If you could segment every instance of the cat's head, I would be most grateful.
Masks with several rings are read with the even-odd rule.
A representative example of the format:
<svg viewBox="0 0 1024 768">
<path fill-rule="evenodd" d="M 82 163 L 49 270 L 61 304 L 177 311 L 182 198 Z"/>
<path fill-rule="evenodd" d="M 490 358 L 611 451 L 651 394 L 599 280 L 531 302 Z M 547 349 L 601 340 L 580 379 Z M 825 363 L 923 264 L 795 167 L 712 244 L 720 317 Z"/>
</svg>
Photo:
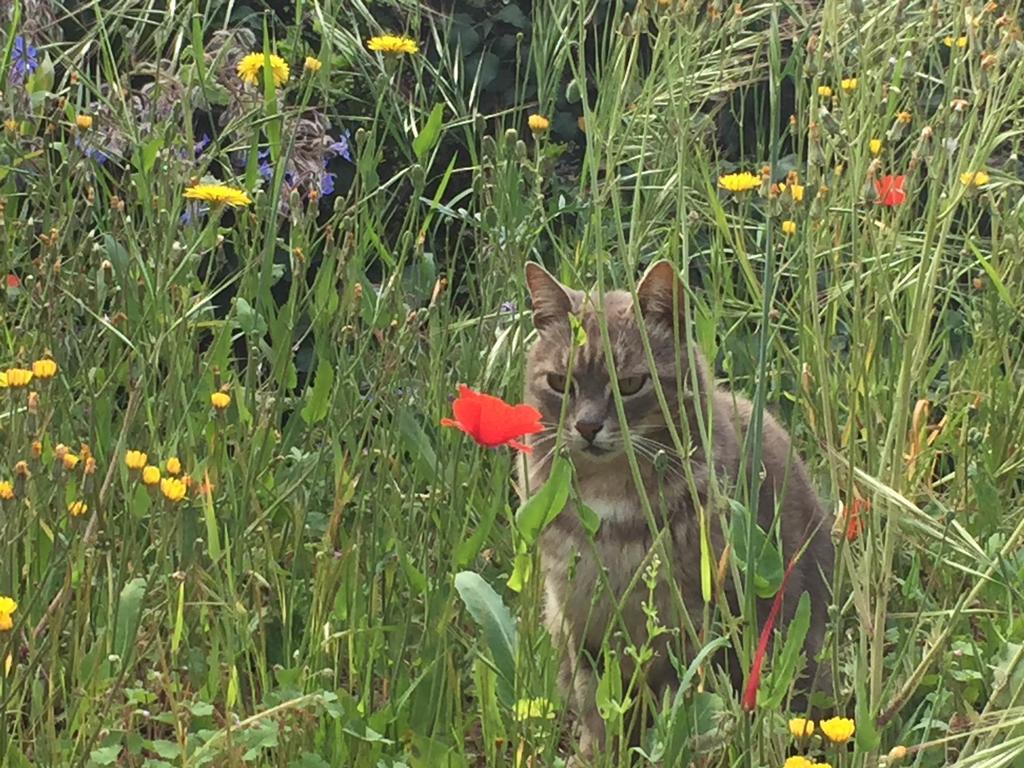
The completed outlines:
<svg viewBox="0 0 1024 768">
<path fill-rule="evenodd" d="M 623 431 L 615 406 L 612 381 L 601 333 L 598 314 L 602 309 L 597 297 L 565 286 L 536 263 L 526 264 L 526 279 L 531 297 L 537 339 L 528 355 L 525 388 L 526 401 L 539 409 L 546 424 L 558 424 L 565 404 L 565 417 L 561 427 L 564 441 L 577 464 L 604 463 L 623 455 Z M 652 380 L 659 379 L 671 413 L 677 413 L 677 374 L 688 387 L 688 356 L 685 349 L 684 289 L 673 266 L 665 260 L 652 266 L 637 286 L 638 306 L 628 291 L 611 290 L 603 295 L 603 311 L 606 321 L 614 372 L 628 428 L 639 454 L 654 455 L 654 444 L 665 440 L 666 423 Z M 575 316 L 587 334 L 583 346 L 574 346 L 576 337 L 569 315 Z M 542 456 L 554 445 L 552 432 L 533 441 Z M 654 364 L 649 366 L 642 338 L 642 326 L 646 328 Z"/>
</svg>

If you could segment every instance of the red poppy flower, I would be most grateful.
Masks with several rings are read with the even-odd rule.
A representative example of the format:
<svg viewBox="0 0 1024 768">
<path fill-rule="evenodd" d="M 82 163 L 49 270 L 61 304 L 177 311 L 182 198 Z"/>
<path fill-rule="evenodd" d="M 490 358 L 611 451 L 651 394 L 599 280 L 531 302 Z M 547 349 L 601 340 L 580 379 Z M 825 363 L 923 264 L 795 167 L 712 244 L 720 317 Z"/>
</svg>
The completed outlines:
<svg viewBox="0 0 1024 768">
<path fill-rule="evenodd" d="M 513 406 L 494 396 L 479 393 L 464 385 L 459 386 L 459 396 L 453 403 L 454 419 L 441 418 L 441 426 L 454 427 L 466 433 L 482 446 L 490 448 L 506 445 L 521 452 L 532 453 L 532 448 L 520 442 L 516 438 L 540 432 L 544 429 L 540 421 L 541 413 L 531 406 L 523 404 Z"/>
<path fill-rule="evenodd" d="M 906 193 L 903 187 L 905 180 L 905 175 L 886 175 L 875 181 L 875 187 L 877 195 L 877 202 L 882 205 L 889 207 L 893 207 L 902 204 L 906 199 Z"/>
<path fill-rule="evenodd" d="M 864 530 L 865 525 L 861 518 L 863 513 L 869 511 L 871 506 L 869 501 L 855 497 L 851 504 L 846 507 L 844 511 L 844 517 L 846 526 L 846 530 L 845 534 L 848 542 L 852 542 L 856 540 Z"/>
<path fill-rule="evenodd" d="M 21 280 L 17 275 L 13 274 L 8 274 L 6 277 L 6 287 L 11 289 L 15 289 L 21 287 Z"/>
</svg>

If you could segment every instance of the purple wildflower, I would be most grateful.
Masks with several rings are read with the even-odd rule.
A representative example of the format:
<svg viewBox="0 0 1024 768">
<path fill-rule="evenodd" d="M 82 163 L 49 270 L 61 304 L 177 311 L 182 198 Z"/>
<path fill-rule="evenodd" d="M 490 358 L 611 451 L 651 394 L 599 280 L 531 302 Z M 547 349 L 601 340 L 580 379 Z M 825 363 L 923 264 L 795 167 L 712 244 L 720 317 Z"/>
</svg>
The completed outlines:
<svg viewBox="0 0 1024 768">
<path fill-rule="evenodd" d="M 37 49 L 25 40 L 23 36 L 17 35 L 14 40 L 12 52 L 12 68 L 11 72 L 12 82 L 21 83 L 29 75 L 35 72 L 38 67 Z"/>
<path fill-rule="evenodd" d="M 270 155 L 269 150 L 262 150 L 257 152 L 257 157 L 260 161 L 258 169 L 259 174 L 264 180 L 269 181 L 273 176 L 273 170 L 269 160 Z"/>
<path fill-rule="evenodd" d="M 194 220 L 206 215 L 209 210 L 209 205 L 198 201 L 191 201 L 186 206 L 180 218 L 181 225 L 188 225 Z"/>
<path fill-rule="evenodd" d="M 324 173 L 321 179 L 320 186 L 320 192 L 322 196 L 328 196 L 334 194 L 335 190 L 335 182 L 336 174 L 332 173 Z"/>
<path fill-rule="evenodd" d="M 512 301 L 506 301 L 501 304 L 499 310 L 499 314 L 515 314 L 517 311 L 517 306 L 516 302 Z"/>
<path fill-rule="evenodd" d="M 211 140 L 208 134 L 204 133 L 202 137 L 194 144 L 194 154 L 197 159 L 200 156 L 210 144 Z"/>
<path fill-rule="evenodd" d="M 328 150 L 335 155 L 342 157 L 350 162 L 353 162 L 350 146 L 351 131 L 347 129 L 342 132 L 338 141 L 334 142 L 328 146 Z"/>
</svg>

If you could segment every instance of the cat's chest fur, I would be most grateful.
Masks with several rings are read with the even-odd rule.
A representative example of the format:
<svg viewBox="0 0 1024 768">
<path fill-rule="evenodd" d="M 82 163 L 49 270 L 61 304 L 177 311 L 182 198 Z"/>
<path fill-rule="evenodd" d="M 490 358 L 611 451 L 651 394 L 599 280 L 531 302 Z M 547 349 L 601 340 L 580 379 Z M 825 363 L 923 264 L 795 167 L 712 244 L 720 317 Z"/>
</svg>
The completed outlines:
<svg viewBox="0 0 1024 768">
<path fill-rule="evenodd" d="M 652 565 L 654 537 L 638 497 L 633 494 L 612 494 L 582 485 L 580 499 L 600 521 L 598 532 L 592 538 L 579 523 L 579 512 L 571 503 L 562 513 L 557 524 L 546 530 L 541 540 L 546 596 L 546 623 L 553 634 L 568 636 L 572 643 L 585 645 L 592 653 L 599 649 L 608 629 L 627 632 L 634 643 L 645 642 L 647 619 L 643 605 L 651 596 L 643 572 Z M 669 619 L 672 595 L 668 585 L 666 563 L 661 562 L 653 603 L 663 622 Z M 687 538 L 685 531 L 679 526 L 664 533 L 668 553 L 677 550 L 677 538 Z"/>
</svg>

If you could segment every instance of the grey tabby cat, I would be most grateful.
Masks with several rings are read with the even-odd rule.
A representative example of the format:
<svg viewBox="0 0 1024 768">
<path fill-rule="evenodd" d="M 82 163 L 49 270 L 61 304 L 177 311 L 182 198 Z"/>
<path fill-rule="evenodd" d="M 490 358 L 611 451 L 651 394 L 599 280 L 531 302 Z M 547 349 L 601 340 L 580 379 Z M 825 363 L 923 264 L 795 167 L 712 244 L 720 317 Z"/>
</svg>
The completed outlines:
<svg viewBox="0 0 1024 768">
<path fill-rule="evenodd" d="M 661 529 L 670 563 L 661 563 L 653 600 L 662 625 L 681 630 L 670 634 L 693 652 L 685 626 L 699 628 L 703 609 L 699 571 L 701 558 L 695 501 L 707 509 L 713 557 L 718 558 L 725 548 L 720 500 L 709 498 L 712 466 L 717 488 L 738 484 L 742 443 L 751 418 L 752 404 L 738 395 L 717 389 L 698 350 L 676 345 L 676 338 L 685 339 L 682 285 L 672 264 L 661 262 L 651 267 L 639 284 L 637 308 L 629 292 L 609 291 L 602 300 L 623 409 L 657 527 L 651 531 L 626 457 L 598 323 L 598 298 L 566 287 L 537 264 L 526 264 L 526 274 L 538 337 L 528 355 L 524 400 L 538 409 L 547 425 L 558 425 L 565 396 L 567 410 L 561 436 L 573 462 L 581 500 L 600 517 L 601 525 L 593 540 L 570 505 L 543 534 L 540 543 L 545 592 L 545 625 L 565 655 L 560 678 L 581 724 L 580 756 L 587 761 L 604 745 L 604 724 L 594 700 L 604 640 L 621 649 L 627 641 L 638 647 L 647 640 L 647 618 L 642 606 L 649 589 L 637 575 L 651 564 L 653 535 Z M 813 613 L 805 649 L 812 677 L 825 629 L 834 556 L 829 521 L 785 430 L 766 412 L 762 440 L 763 478 L 758 505 L 760 527 L 773 532 L 777 514 L 785 562 L 807 545 L 788 581 L 778 626 L 791 620 L 801 593 L 808 591 Z M 547 479 L 556 437 L 553 429 L 526 439 L 535 451 L 524 458 L 529 488 L 534 491 Z M 645 681 L 659 698 L 678 682 L 667 652 L 670 635 L 655 638 L 655 656 L 645 671 Z M 671 414 L 685 413 L 693 451 L 678 458 L 652 384 L 658 378 Z M 587 344 L 574 350 L 571 378 L 567 370 L 574 336 L 567 315 L 576 315 L 587 333 Z M 649 370 L 641 338 L 640 322 L 646 326 L 655 367 Z M 634 672 L 632 657 L 618 652 L 625 686 Z M 699 422 L 710 425 L 711 456 L 701 446 Z M 735 592 L 728 580 L 719 585 L 737 611 Z M 766 619 L 770 601 L 759 602 L 759 626 Z M 733 659 L 731 674 L 736 685 L 744 677 Z M 686 461 L 696 483 L 691 487 L 682 469 Z"/>
</svg>

